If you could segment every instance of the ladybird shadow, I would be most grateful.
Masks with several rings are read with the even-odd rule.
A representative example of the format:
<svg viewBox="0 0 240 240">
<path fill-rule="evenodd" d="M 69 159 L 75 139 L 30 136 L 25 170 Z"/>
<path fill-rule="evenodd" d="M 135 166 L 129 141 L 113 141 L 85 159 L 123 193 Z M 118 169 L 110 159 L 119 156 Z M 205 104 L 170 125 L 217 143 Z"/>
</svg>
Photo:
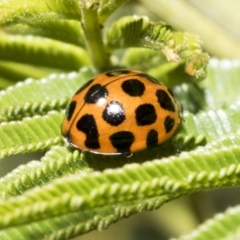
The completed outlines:
<svg viewBox="0 0 240 240">
<path fill-rule="evenodd" d="M 205 137 L 201 141 L 196 144 L 195 138 L 191 138 L 187 142 L 183 139 L 174 139 L 168 141 L 155 147 L 136 152 L 129 156 L 123 154 L 121 155 L 108 155 L 96 154 L 89 152 L 84 152 L 84 161 L 88 166 L 94 170 L 102 171 L 102 170 L 110 168 L 116 168 L 124 166 L 125 164 L 134 163 L 141 163 L 149 161 L 156 159 L 160 160 L 172 156 L 178 156 L 181 152 L 186 151 L 190 151 L 194 149 L 199 146 L 203 146 L 207 144 Z"/>
<path fill-rule="evenodd" d="M 106 155 L 96 154 L 89 152 L 85 152 L 84 154 L 85 158 L 84 159 L 88 166 L 93 169 L 101 171 L 105 169 L 112 168 L 117 168 L 129 163 L 142 163 L 148 161 L 150 161 L 156 159 L 160 159 L 164 157 L 168 157 L 172 155 L 175 155 L 179 153 L 179 151 L 178 147 L 170 142 L 167 142 L 156 147 L 136 152 L 129 156 L 123 154 L 121 155 Z"/>
</svg>

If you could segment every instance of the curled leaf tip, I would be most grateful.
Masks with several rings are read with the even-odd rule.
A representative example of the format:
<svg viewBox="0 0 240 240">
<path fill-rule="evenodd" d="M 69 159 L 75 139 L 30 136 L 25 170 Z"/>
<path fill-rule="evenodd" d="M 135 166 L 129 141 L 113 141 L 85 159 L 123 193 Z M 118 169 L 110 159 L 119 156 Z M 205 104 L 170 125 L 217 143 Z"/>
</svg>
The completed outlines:
<svg viewBox="0 0 240 240">
<path fill-rule="evenodd" d="M 191 55 L 191 56 L 186 63 L 186 65 L 185 70 L 187 74 L 194 77 L 199 80 L 201 80 L 205 78 L 207 74 L 207 70 L 206 70 L 208 63 L 209 59 L 209 55 L 206 53 L 200 52 L 202 53 L 195 53 Z"/>
</svg>

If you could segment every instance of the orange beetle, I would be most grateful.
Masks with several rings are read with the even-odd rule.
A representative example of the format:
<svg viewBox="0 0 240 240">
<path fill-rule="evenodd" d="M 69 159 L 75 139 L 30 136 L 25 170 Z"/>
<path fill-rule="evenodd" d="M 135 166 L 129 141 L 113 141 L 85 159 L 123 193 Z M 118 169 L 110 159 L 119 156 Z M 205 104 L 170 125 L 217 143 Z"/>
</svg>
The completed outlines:
<svg viewBox="0 0 240 240">
<path fill-rule="evenodd" d="M 122 154 L 131 155 L 131 153 L 160 144 L 169 139 L 176 131 L 181 121 L 181 107 L 178 101 L 167 87 L 162 84 L 152 77 L 144 73 L 137 71 L 120 69 L 107 72 L 99 75 L 89 81 L 79 89 L 71 99 L 66 111 L 65 118 L 62 125 L 62 133 L 70 145 L 83 150 L 101 154 Z"/>
</svg>

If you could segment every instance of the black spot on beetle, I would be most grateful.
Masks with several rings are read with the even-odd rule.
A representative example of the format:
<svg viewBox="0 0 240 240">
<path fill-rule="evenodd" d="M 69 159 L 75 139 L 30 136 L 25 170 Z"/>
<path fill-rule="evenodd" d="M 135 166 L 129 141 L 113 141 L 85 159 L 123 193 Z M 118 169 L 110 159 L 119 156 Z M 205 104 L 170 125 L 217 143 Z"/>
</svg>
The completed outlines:
<svg viewBox="0 0 240 240">
<path fill-rule="evenodd" d="M 175 120 L 169 116 L 167 116 L 164 121 L 164 126 L 167 134 L 169 132 L 173 129 L 175 122 Z"/>
<path fill-rule="evenodd" d="M 158 132 L 155 130 L 153 129 L 149 131 L 147 135 L 146 143 L 147 147 L 152 147 L 157 145 L 158 143 Z"/>
<path fill-rule="evenodd" d="M 86 103 L 88 103 L 92 104 L 98 102 L 98 100 L 102 98 L 106 98 L 108 96 L 108 92 L 106 88 L 103 86 L 99 84 L 94 84 L 96 85 L 92 85 L 87 92 L 84 98 Z"/>
<path fill-rule="evenodd" d="M 111 77 L 118 76 L 124 74 L 128 74 L 131 72 L 129 70 L 121 69 L 123 70 L 119 69 L 121 70 L 113 70 L 105 73 L 107 77 Z"/>
<path fill-rule="evenodd" d="M 111 135 L 109 138 L 114 148 L 115 147 L 119 153 L 129 154 L 130 153 L 130 149 L 133 142 L 134 142 L 135 138 L 132 132 L 128 131 L 120 131 Z"/>
<path fill-rule="evenodd" d="M 137 125 L 141 126 L 153 124 L 156 120 L 157 119 L 157 115 L 154 106 L 151 104 L 142 104 L 137 107 L 135 111 L 136 117 L 136 119 Z"/>
<path fill-rule="evenodd" d="M 122 104 L 117 101 L 111 101 L 110 104 L 109 102 L 103 112 L 102 116 L 105 121 L 109 124 L 113 126 L 117 126 L 122 123 L 125 119 L 125 111 L 122 105 Z"/>
<path fill-rule="evenodd" d="M 89 114 L 85 114 L 79 119 L 76 126 L 78 130 L 83 132 L 86 136 L 85 145 L 86 147 L 92 149 L 96 149 L 100 148 L 99 139 L 99 135 L 95 119 L 94 119 L 93 115 Z"/>
<path fill-rule="evenodd" d="M 78 94 L 86 88 L 92 83 L 94 79 L 92 79 L 90 80 L 84 84 L 79 88 L 75 94 L 76 96 Z"/>
<path fill-rule="evenodd" d="M 175 112 L 175 106 L 172 100 L 169 96 L 167 92 L 161 89 L 160 89 L 156 91 L 156 95 L 158 99 L 158 101 L 161 107 L 166 110 L 170 111 Z"/>
<path fill-rule="evenodd" d="M 131 79 L 124 81 L 121 86 L 123 91 L 129 95 L 132 96 L 142 96 L 145 90 L 145 88 L 144 84 L 140 81 L 136 79 Z"/>
<path fill-rule="evenodd" d="M 76 101 L 71 101 L 68 105 L 66 110 L 65 115 L 68 121 L 70 121 L 75 110 L 77 103 Z"/>
</svg>

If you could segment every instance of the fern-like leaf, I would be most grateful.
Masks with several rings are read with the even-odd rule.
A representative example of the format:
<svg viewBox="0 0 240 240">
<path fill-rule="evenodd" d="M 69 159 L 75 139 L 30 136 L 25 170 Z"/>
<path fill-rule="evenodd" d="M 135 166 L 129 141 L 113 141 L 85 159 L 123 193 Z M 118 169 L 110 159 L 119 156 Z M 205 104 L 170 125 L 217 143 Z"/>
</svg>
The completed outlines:
<svg viewBox="0 0 240 240">
<path fill-rule="evenodd" d="M 12 86 L 5 90 L 0 92 L 0 104 L 1 120 L 6 121 L 20 119 L 26 116 L 31 116 L 35 114 L 40 114 L 42 115 L 49 111 L 54 109 L 57 110 L 65 109 L 66 105 L 69 100 L 70 96 L 80 88 L 83 83 L 91 78 L 93 74 L 93 72 L 86 68 L 84 68 L 78 73 L 74 72 L 67 74 L 51 74 L 50 76 L 37 81 L 32 79 L 27 80 L 19 83 L 14 86 Z"/>
<path fill-rule="evenodd" d="M 45 0 L 34 0 L 36 1 L 26 0 L 21 1 L 13 0 L 6 1 L 2 1 L 0 5 L 0 9 L 5 9 L 0 16 L 0 24 L 4 26 L 21 22 L 37 22 L 42 20 L 44 21 L 47 19 L 61 19 L 66 18 L 75 19 L 79 19 L 80 15 L 80 10 L 79 6 L 78 1 L 74 0 L 69 1 L 59 0 L 61 1 L 49 0 L 51 1 Z"/>
<path fill-rule="evenodd" d="M 49 20 L 40 21 L 36 23 L 32 22 L 24 23 L 13 25 L 8 26 L 4 28 L 3 27 L 3 31 L 12 34 L 30 35 L 39 36 L 60 41 L 67 43 L 73 44 L 84 48 L 85 45 L 83 33 L 80 22 L 75 20 L 57 19 L 47 19 Z M 37 29 L 36 27 L 37 24 Z"/>
<path fill-rule="evenodd" d="M 86 168 L 86 163 L 83 161 L 83 157 L 78 150 L 74 151 L 75 152 L 69 151 L 66 147 L 60 146 L 55 146 L 47 152 L 45 156 L 39 161 L 32 161 L 25 165 L 21 165 L 12 172 L 8 174 L 0 180 L 0 185 L 1 199 L 4 200 L 8 199 L 9 197 L 19 195 L 27 190 L 32 188 L 36 186 L 41 186 L 48 183 L 54 179 L 67 175 L 75 173 L 79 171 L 92 171 L 88 168 Z"/>
<path fill-rule="evenodd" d="M 205 97 L 208 107 L 214 109 L 212 108 L 229 107 L 232 103 L 235 104 L 239 99 L 239 87 L 240 65 L 240 60 L 222 60 L 220 61 L 216 59 L 212 59 L 209 65 L 208 76 L 206 80 L 201 83 L 201 86 L 205 88 Z"/>
<path fill-rule="evenodd" d="M 0 59 L 11 61 L 14 61 L 44 66 L 69 70 L 76 70 L 83 66 L 90 66 L 90 60 L 85 50 L 79 47 L 73 46 L 75 45 L 60 42 L 55 40 L 51 40 L 46 38 L 30 36 L 12 35 L 8 35 L 0 32 Z"/>
<path fill-rule="evenodd" d="M 162 22 L 156 23 L 151 22 L 147 17 L 130 16 L 127 17 L 124 17 L 113 23 L 111 27 L 108 29 L 106 37 L 106 44 L 110 49 L 114 49 L 132 47 L 143 47 L 153 49 L 163 53 L 168 61 L 179 61 L 181 54 L 186 60 L 186 71 L 189 75 L 199 79 L 205 78 L 206 74 L 206 65 L 208 61 L 208 55 L 201 52 L 201 43 L 199 39 L 195 36 L 187 33 L 182 33 L 175 30 L 171 27 Z"/>
<path fill-rule="evenodd" d="M 77 174 L 53 181 L 47 185 L 40 188 L 34 188 L 26 192 L 19 197 L 11 198 L 7 201 L 0 202 L 0 213 L 2 217 L 0 221 L 1 228 L 22 224 L 32 221 L 58 216 L 83 209 L 107 208 L 111 209 L 113 204 L 119 204 L 122 202 L 129 204 L 134 201 L 146 200 L 153 197 L 162 196 L 166 201 L 175 198 L 188 192 L 193 192 L 200 188 L 205 189 L 218 186 L 231 186 L 238 183 L 240 151 L 239 145 L 240 141 L 240 135 L 236 134 L 214 142 L 205 147 L 200 147 L 194 151 L 182 154 L 178 157 L 172 157 L 168 159 L 156 160 L 151 162 L 147 162 L 141 165 L 137 164 L 130 164 L 120 169 L 112 170 L 106 170 L 101 173 L 97 172 Z M 219 146 L 216 151 L 216 145 Z"/>
<path fill-rule="evenodd" d="M 0 123 L 0 132 L 1 136 L 0 145 L 0 159 L 7 156 L 14 155 L 21 153 L 32 152 L 40 150 L 46 150 L 55 145 L 62 143 L 62 139 L 59 126 L 60 126 L 63 118 L 63 114 L 56 112 L 49 112 L 49 114 L 43 117 L 41 116 L 36 116 L 32 118 L 26 118 L 21 121 L 15 121 L 8 123 Z"/>
<path fill-rule="evenodd" d="M 232 207 L 230 208 L 224 213 L 217 214 L 216 216 L 209 220 L 208 220 L 201 225 L 195 230 L 191 233 L 186 235 L 179 238 L 173 239 L 171 240 L 194 240 L 215 239 L 224 239 L 228 240 L 239 239 L 240 235 L 239 225 L 240 219 L 240 206 L 235 206 L 237 207 Z"/>
</svg>

